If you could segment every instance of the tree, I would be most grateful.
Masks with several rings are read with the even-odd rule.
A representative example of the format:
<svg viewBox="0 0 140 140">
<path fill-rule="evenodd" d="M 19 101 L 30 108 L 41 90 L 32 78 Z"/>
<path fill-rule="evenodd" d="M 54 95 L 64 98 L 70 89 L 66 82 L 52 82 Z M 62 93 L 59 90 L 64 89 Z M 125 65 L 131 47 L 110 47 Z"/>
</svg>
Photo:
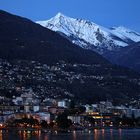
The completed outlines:
<svg viewBox="0 0 140 140">
<path fill-rule="evenodd" d="M 72 125 L 72 121 L 69 119 L 67 117 L 66 113 L 61 113 L 63 114 L 59 114 L 56 121 L 59 128 L 63 129 L 67 129 L 68 128 Z"/>
<path fill-rule="evenodd" d="M 41 123 L 41 127 L 44 128 L 48 128 L 48 125 L 46 121 L 44 119 Z"/>
<path fill-rule="evenodd" d="M 79 113 L 84 113 L 86 110 L 87 109 L 83 106 L 79 106 L 81 107 L 78 107 Z"/>
<path fill-rule="evenodd" d="M 73 109 L 75 108 L 75 104 L 74 100 L 71 100 L 70 104 L 70 108 Z"/>
<path fill-rule="evenodd" d="M 96 123 L 95 122 L 95 119 L 91 117 L 87 116 L 86 115 L 85 120 L 92 124 Z"/>
</svg>

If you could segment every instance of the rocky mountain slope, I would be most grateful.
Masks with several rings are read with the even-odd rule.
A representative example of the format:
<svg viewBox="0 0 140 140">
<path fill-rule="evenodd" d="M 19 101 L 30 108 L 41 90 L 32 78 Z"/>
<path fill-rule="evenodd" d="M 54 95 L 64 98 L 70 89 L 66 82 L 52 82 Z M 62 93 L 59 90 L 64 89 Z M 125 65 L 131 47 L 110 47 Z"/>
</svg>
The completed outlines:
<svg viewBox="0 0 140 140">
<path fill-rule="evenodd" d="M 101 54 L 103 54 L 107 51 L 111 51 L 118 50 L 118 48 L 124 47 L 132 43 L 140 41 L 140 34 L 124 27 L 114 27 L 110 29 L 106 28 L 89 21 L 81 19 L 76 19 L 68 17 L 60 13 L 57 14 L 57 15 L 49 20 L 43 21 L 37 21 L 37 23 L 41 25 L 54 31 L 55 31 L 59 32 L 70 40 L 74 43 L 82 47 L 83 48 L 90 49 L 96 51 Z"/>
<path fill-rule="evenodd" d="M 101 56 L 94 52 L 89 51 L 78 47 L 57 33 L 43 27 L 25 18 L 13 15 L 3 11 L 0 11 L 0 56 L 1 58 L 12 59 L 21 59 L 34 60 L 38 60 L 47 63 L 53 63 L 62 60 L 73 63 L 90 63 L 88 64 L 97 63 L 108 63 L 108 61 L 106 60 Z"/>
</svg>

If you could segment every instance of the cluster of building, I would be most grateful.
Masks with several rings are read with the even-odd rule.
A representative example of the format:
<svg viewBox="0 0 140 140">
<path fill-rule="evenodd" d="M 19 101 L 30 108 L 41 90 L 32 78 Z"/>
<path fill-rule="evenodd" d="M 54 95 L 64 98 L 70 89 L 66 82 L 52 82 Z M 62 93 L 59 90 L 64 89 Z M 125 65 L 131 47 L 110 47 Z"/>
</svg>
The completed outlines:
<svg viewBox="0 0 140 140">
<path fill-rule="evenodd" d="M 32 117 L 40 121 L 44 120 L 48 122 L 52 121 L 56 118 L 56 114 L 63 113 L 68 107 L 70 102 L 71 101 L 67 99 L 63 100 L 58 100 L 47 98 L 42 101 L 35 96 L 31 90 L 30 92 L 23 94 L 22 93 L 20 97 L 13 97 L 12 102 L 10 105 L 1 104 L 0 107 L 0 123 L 4 123 L 8 121 L 10 119 L 20 119 L 25 117 L 25 115 Z"/>
<path fill-rule="evenodd" d="M 69 111 L 76 110 L 74 109 L 78 108 L 76 104 L 75 108 L 70 108 L 71 102 L 71 100 L 67 99 L 62 99 L 60 100 L 47 98 L 41 101 L 40 99 L 36 98 L 34 94 L 33 95 L 31 90 L 30 93 L 26 94 L 21 94 L 21 96 L 19 97 L 13 97 L 12 101 L 13 105 L 1 105 L 0 108 L 0 124 L 6 123 L 8 120 L 13 119 L 21 119 L 25 117 L 25 115 L 28 117 L 32 117 L 40 122 L 44 120 L 48 122 L 49 123 L 56 120 L 57 116 L 58 115 L 66 111 L 66 110 Z M 140 109 L 138 109 L 121 105 L 122 106 L 113 106 L 112 102 L 107 101 L 103 101 L 96 104 L 89 105 L 89 104 L 84 105 L 80 105 L 84 108 L 84 111 L 80 113 L 76 112 L 71 114 L 70 112 L 68 115 L 68 119 L 69 119 L 75 124 L 79 125 L 88 126 L 92 125 L 91 121 L 89 121 L 85 118 L 90 118 L 94 119 L 94 125 L 98 125 L 97 126 L 101 125 L 106 126 L 104 125 L 112 126 L 116 118 L 121 118 L 125 116 L 126 117 L 130 118 L 134 117 L 135 118 L 139 118 L 140 116 Z"/>
</svg>

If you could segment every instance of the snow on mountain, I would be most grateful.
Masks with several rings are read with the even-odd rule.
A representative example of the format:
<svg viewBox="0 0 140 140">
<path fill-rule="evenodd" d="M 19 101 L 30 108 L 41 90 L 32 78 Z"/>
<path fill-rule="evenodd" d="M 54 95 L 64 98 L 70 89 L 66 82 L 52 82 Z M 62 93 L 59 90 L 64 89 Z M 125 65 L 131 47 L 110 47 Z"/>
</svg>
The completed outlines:
<svg viewBox="0 0 140 140">
<path fill-rule="evenodd" d="M 114 32 L 113 33 L 117 35 L 118 34 L 122 35 L 132 40 L 132 41 L 139 42 L 140 40 L 140 33 L 138 33 L 132 30 L 126 28 L 122 26 L 118 26 L 120 27 L 114 27 L 110 29 Z"/>
<path fill-rule="evenodd" d="M 57 14 L 57 15 L 49 20 L 43 21 L 37 21 L 36 23 L 40 24 L 41 25 L 54 31 L 56 31 L 60 33 L 66 37 L 74 43 L 84 48 L 94 50 L 102 54 L 103 53 L 107 50 L 112 50 L 127 46 L 130 43 L 140 41 L 140 34 L 136 33 L 135 32 L 125 28 L 121 27 L 109 29 L 101 26 L 89 21 L 80 19 L 76 19 L 68 17 L 60 13 Z"/>
</svg>

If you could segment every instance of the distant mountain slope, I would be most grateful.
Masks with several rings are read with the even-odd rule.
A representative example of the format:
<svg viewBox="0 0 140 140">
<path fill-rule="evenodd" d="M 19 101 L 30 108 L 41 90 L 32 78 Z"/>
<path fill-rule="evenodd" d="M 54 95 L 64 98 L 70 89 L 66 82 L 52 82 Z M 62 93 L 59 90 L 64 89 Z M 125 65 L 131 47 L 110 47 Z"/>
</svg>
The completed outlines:
<svg viewBox="0 0 140 140">
<path fill-rule="evenodd" d="M 140 42 L 136 42 L 138 43 L 135 43 L 127 47 L 123 48 L 122 47 L 119 51 L 106 54 L 106 57 L 112 61 L 112 62 L 117 64 L 120 65 L 128 67 L 137 71 L 140 72 Z"/>
<path fill-rule="evenodd" d="M 115 35 L 116 33 L 116 36 L 119 34 L 126 37 L 127 38 L 128 38 L 133 41 L 135 42 L 139 42 L 140 40 L 140 33 L 138 33 L 129 29 L 126 28 L 122 26 L 118 27 L 112 27 L 111 30 L 112 30 Z"/>
<path fill-rule="evenodd" d="M 10 14 L 4 11 L 0 11 L 0 56 L 1 58 L 12 59 L 21 59 L 38 60 L 42 61 L 46 63 L 51 63 L 56 62 L 60 60 L 63 60 L 67 62 L 76 63 L 82 63 L 91 64 L 95 63 L 99 64 L 108 63 L 108 61 L 106 60 L 101 56 L 94 52 L 87 51 L 81 48 L 76 46 L 66 39 L 58 34 L 35 23 L 25 18 L 24 18 Z"/>
<path fill-rule="evenodd" d="M 66 16 L 60 13 L 57 14 L 57 15 L 49 20 L 45 21 L 37 21 L 39 24 L 54 31 L 56 31 L 62 33 L 70 40 L 74 43 L 84 48 L 89 49 L 96 51 L 101 54 L 103 54 L 107 51 L 118 50 L 118 48 L 127 46 L 128 45 L 135 42 L 140 41 L 140 34 L 130 30 L 123 27 L 120 27 L 108 29 L 89 21 L 84 20 L 80 19 L 74 19 Z"/>
</svg>

